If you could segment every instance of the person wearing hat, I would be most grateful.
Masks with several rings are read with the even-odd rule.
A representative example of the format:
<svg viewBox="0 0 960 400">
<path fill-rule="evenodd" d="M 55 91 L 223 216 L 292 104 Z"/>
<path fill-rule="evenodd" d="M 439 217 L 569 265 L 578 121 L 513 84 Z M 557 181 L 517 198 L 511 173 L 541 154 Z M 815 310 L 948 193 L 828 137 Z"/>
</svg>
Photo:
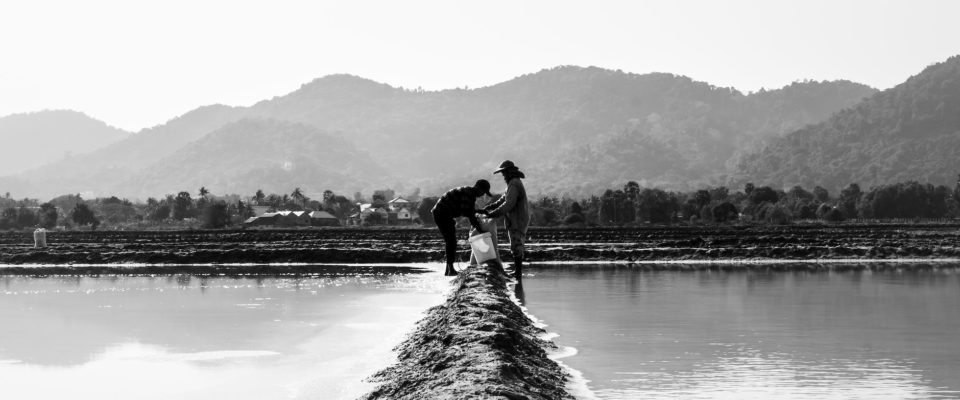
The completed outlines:
<svg viewBox="0 0 960 400">
<path fill-rule="evenodd" d="M 445 276 L 456 276 L 456 271 L 453 266 L 457 251 L 456 240 L 456 217 L 467 217 L 471 224 L 478 232 L 483 233 L 484 231 L 476 215 L 481 211 L 474 208 L 477 198 L 484 195 L 490 196 L 490 182 L 480 178 L 473 187 L 467 186 L 458 187 L 448 191 L 441 196 L 431 211 L 435 221 L 443 237 L 445 244 L 446 267 Z"/>
<path fill-rule="evenodd" d="M 522 275 L 522 266 L 524 259 L 524 247 L 528 225 L 530 220 L 529 205 L 525 189 L 521 180 L 526 177 L 510 159 L 502 162 L 494 174 L 502 174 L 507 186 L 505 193 L 495 201 L 483 208 L 483 213 L 494 218 L 505 216 L 505 225 L 510 243 L 510 247 L 514 260 L 514 275 L 518 280 Z"/>
</svg>

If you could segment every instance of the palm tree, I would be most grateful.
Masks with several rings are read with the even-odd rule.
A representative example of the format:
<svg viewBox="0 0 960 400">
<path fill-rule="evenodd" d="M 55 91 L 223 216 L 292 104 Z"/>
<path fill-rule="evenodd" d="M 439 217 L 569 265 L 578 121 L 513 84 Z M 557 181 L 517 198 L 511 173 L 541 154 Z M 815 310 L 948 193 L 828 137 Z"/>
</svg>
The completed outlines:
<svg viewBox="0 0 960 400">
<path fill-rule="evenodd" d="M 272 195 L 267 196 L 266 200 L 268 204 L 269 205 L 276 208 L 282 208 L 281 200 L 282 200 L 279 196 L 275 194 L 270 194 Z"/>
<path fill-rule="evenodd" d="M 291 198 L 298 203 L 303 209 L 304 205 L 305 197 L 300 187 L 296 187 L 292 193 L 291 194 Z"/>
<path fill-rule="evenodd" d="M 199 197 L 196 201 L 198 208 L 202 208 L 201 209 L 205 207 L 207 203 L 207 196 L 209 192 L 206 188 L 202 186 L 198 191 Z"/>
<path fill-rule="evenodd" d="M 956 185 L 953 193 L 955 201 L 960 205 L 960 174 L 958 174 L 958 177 Z"/>
</svg>

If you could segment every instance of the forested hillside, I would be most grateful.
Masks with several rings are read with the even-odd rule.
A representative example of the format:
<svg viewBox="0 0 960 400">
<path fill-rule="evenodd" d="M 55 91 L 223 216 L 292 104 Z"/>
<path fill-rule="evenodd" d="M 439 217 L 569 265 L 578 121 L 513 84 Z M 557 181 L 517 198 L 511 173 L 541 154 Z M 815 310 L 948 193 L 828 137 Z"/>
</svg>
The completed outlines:
<svg viewBox="0 0 960 400">
<path fill-rule="evenodd" d="M 537 183 L 530 188 L 536 193 L 582 195 L 632 180 L 681 190 L 710 182 L 720 182 L 742 152 L 810 123 L 818 122 L 876 92 L 869 87 L 851 82 L 798 82 L 780 89 L 747 94 L 670 74 L 658 73 L 638 75 L 592 67 L 559 67 L 526 75 L 490 87 L 429 92 L 395 87 L 348 75 L 327 76 L 306 84 L 294 92 L 246 107 L 205 106 L 161 125 L 144 130 L 103 149 L 40 168 L 20 176 L 0 180 L 0 184 L 18 193 L 40 197 L 79 192 L 139 197 L 164 195 L 162 183 L 192 179 L 183 168 L 156 168 L 154 163 L 175 153 L 186 154 L 211 132 L 243 118 L 261 118 L 309 125 L 354 145 L 358 159 L 369 164 L 370 170 L 387 171 L 381 177 L 350 181 L 313 182 L 323 176 L 302 176 L 296 186 L 333 186 L 346 191 L 375 189 L 370 182 L 393 182 L 393 186 L 421 187 L 427 193 L 436 193 L 447 187 L 487 176 L 502 159 L 514 159 Z M 234 188 L 236 175 L 230 170 L 199 171 L 198 175 Z M 235 159 L 234 148 L 203 152 L 211 163 Z M 268 169 L 245 176 L 254 180 L 273 176 L 266 164 L 257 166 Z M 267 129 L 249 135 L 261 135 L 268 141 L 275 132 Z M 223 133 L 218 140 L 231 140 Z"/>
<path fill-rule="evenodd" d="M 608 186 L 631 180 L 639 181 L 642 185 L 685 190 L 723 182 L 727 172 L 740 156 L 798 128 L 827 118 L 834 112 L 858 102 L 876 91 L 865 86 L 847 81 L 825 82 L 798 82 L 781 89 L 744 95 L 737 92 L 675 77 L 659 99 L 668 99 L 663 106 L 633 109 L 636 117 L 580 146 L 568 149 L 559 157 L 547 161 L 552 168 L 546 172 L 558 186 L 548 191 L 557 192 L 566 187 L 581 187 L 580 193 L 596 192 L 598 182 Z"/>
<path fill-rule="evenodd" d="M 760 151 L 740 159 L 734 181 L 741 182 L 751 180 L 758 184 L 770 184 L 780 188 L 798 184 L 806 186 L 817 184 L 833 190 L 854 182 L 866 187 L 912 180 L 942 185 L 953 185 L 960 170 L 960 158 L 956 155 L 960 145 L 960 55 L 933 65 L 894 88 L 880 92 L 854 107 L 843 111 L 821 123 L 806 127 L 770 144 Z"/>
<path fill-rule="evenodd" d="M 728 88 L 719 88 L 685 77 L 659 73 L 640 75 L 596 68 L 560 67 L 527 75 L 497 85 L 473 90 L 458 89 L 433 92 L 400 89 L 351 76 L 329 76 L 315 81 L 288 95 L 251 106 L 250 114 L 301 122 L 350 135 L 358 146 L 414 184 L 432 191 L 464 181 L 468 177 L 487 175 L 503 159 L 514 159 L 538 180 L 538 190 L 551 193 L 583 194 L 631 179 L 679 188 L 720 179 L 740 151 L 824 118 L 876 92 L 872 88 L 850 82 L 799 82 L 783 88 L 746 95 Z"/>
<path fill-rule="evenodd" d="M 312 126 L 275 120 L 257 119 L 243 119 L 226 125 L 151 165 L 119 185 L 122 189 L 141 195 L 152 193 L 176 193 L 181 190 L 206 187 L 218 194 L 234 193 L 251 195 L 259 189 L 269 192 L 287 192 L 298 186 L 306 193 L 318 197 L 324 190 L 331 189 L 341 192 L 356 186 L 369 187 L 391 183 L 390 174 L 344 139 L 332 136 Z"/>
</svg>

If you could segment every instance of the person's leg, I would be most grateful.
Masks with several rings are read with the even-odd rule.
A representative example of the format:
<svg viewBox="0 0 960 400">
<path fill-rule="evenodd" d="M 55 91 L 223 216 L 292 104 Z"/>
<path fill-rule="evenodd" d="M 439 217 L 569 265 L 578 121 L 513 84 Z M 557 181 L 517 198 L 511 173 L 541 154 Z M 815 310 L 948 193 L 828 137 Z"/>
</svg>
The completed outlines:
<svg viewBox="0 0 960 400">
<path fill-rule="evenodd" d="M 439 210 L 434 210 L 433 214 L 435 222 L 439 229 L 445 244 L 445 255 L 446 263 L 445 276 L 455 276 L 456 272 L 453 266 L 456 255 L 456 224 L 454 219 L 446 213 Z"/>
<path fill-rule="evenodd" d="M 525 233 L 518 230 L 508 230 L 508 236 L 510 243 L 511 252 L 514 259 L 514 274 L 515 278 L 520 279 L 522 276 L 522 269 L 525 256 Z"/>
</svg>

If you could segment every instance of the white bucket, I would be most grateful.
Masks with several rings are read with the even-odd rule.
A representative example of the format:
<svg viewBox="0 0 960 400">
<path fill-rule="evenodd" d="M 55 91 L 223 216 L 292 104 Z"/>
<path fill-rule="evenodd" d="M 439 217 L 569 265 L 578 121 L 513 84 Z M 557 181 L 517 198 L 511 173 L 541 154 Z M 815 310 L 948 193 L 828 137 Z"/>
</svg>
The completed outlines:
<svg viewBox="0 0 960 400">
<path fill-rule="evenodd" d="M 497 258 L 497 250 L 493 245 L 490 233 L 486 232 L 473 236 L 468 239 L 474 256 L 478 264 Z"/>
<path fill-rule="evenodd" d="M 40 228 L 35 230 L 33 234 L 35 241 L 35 248 L 43 248 L 47 246 L 46 239 L 46 229 Z"/>
</svg>

